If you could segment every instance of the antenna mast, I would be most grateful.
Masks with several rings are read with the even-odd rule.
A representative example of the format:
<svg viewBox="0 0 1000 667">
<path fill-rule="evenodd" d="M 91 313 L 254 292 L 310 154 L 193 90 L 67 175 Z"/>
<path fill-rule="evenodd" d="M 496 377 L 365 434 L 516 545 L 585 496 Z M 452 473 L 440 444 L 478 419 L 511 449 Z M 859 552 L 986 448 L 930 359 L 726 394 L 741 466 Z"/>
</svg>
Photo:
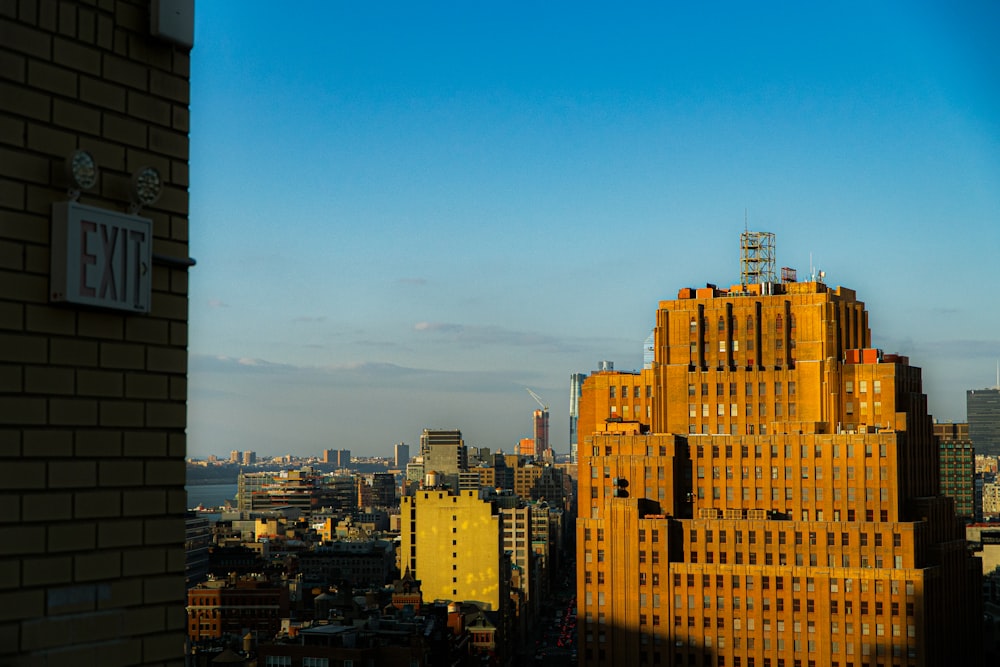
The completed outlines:
<svg viewBox="0 0 1000 667">
<path fill-rule="evenodd" d="M 741 284 L 745 285 L 777 282 L 775 266 L 774 234 L 769 232 L 752 232 L 746 229 L 741 235 Z"/>
</svg>

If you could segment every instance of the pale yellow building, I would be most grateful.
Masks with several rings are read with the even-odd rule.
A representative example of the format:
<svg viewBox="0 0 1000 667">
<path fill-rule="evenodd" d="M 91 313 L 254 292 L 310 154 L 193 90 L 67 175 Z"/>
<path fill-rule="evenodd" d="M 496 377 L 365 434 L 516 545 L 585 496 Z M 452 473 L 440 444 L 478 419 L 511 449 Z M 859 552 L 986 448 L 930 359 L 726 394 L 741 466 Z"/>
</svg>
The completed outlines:
<svg viewBox="0 0 1000 667">
<path fill-rule="evenodd" d="M 456 495 L 445 490 L 419 491 L 402 499 L 401 512 L 402 520 L 400 564 L 403 570 L 422 582 L 421 586 L 424 602 L 439 600 L 478 602 L 491 610 L 499 610 L 508 593 L 510 562 L 503 550 L 503 522 L 501 513 L 492 502 L 480 500 L 476 491 L 462 491 Z"/>
</svg>

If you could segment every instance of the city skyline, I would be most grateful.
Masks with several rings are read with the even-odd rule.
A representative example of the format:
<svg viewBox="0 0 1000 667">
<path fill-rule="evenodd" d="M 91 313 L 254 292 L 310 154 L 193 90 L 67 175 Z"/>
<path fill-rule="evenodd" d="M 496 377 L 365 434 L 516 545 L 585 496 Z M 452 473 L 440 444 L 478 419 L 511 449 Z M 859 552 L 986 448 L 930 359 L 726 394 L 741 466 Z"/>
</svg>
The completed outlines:
<svg viewBox="0 0 1000 667">
<path fill-rule="evenodd" d="M 1000 246 L 1000 95 L 993 79 L 1000 52 L 988 33 L 999 17 L 997 7 L 981 3 L 955 9 L 905 3 L 820 10 L 801 6 L 686 8 L 647 7 L 613 16 L 597 5 L 380 7 L 314 6 L 303 12 L 264 12 L 265 4 L 202 4 L 196 13 L 197 55 L 192 60 L 191 157 L 191 253 L 200 261 L 191 276 L 189 456 L 252 449 L 267 455 L 345 447 L 360 455 L 386 454 L 396 442 L 416 443 L 423 428 L 460 428 L 469 444 L 512 452 L 519 438 L 531 436 L 532 388 L 551 406 L 551 443 L 557 454 L 568 454 L 569 378 L 608 359 L 619 369 L 640 369 L 653 305 L 700 281 L 728 285 L 739 281 L 739 231 L 748 228 L 776 233 L 778 266 L 825 270 L 827 283 L 857 289 L 874 314 L 875 346 L 912 356 L 922 368 L 931 414 L 943 421 L 965 420 L 964 391 L 992 384 L 1000 348 L 1000 314 L 981 307 L 993 257 Z M 628 273 L 608 275 L 600 266 L 636 256 Z M 645 247 L 661 249 L 655 259 L 642 260 Z"/>
</svg>

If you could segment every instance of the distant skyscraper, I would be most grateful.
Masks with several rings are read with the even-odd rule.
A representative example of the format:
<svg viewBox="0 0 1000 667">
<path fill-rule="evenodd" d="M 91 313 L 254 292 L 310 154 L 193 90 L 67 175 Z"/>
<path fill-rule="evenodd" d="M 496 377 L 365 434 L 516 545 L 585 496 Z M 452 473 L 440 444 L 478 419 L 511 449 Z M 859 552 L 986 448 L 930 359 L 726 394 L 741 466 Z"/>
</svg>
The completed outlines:
<svg viewBox="0 0 1000 667">
<path fill-rule="evenodd" d="M 460 430 L 456 429 L 447 430 L 425 429 L 421 435 L 420 446 L 420 453 L 423 458 L 425 475 L 434 472 L 444 475 L 446 482 L 452 485 L 452 489 L 458 489 L 458 474 L 468 468 L 468 454 Z"/>
<path fill-rule="evenodd" d="M 322 459 L 323 463 L 332 463 L 336 461 L 336 450 L 330 449 L 324 449 L 322 455 Z"/>
<path fill-rule="evenodd" d="M 546 456 L 550 452 L 549 439 L 549 410 L 538 409 L 533 411 L 533 436 L 535 443 L 535 450 L 534 455 L 539 458 Z"/>
<path fill-rule="evenodd" d="M 577 431 L 579 415 L 579 401 L 581 393 L 581 389 L 584 381 L 587 376 L 583 373 L 573 373 L 570 377 L 569 426 L 569 435 L 570 457 L 572 463 L 577 463 L 577 456 L 578 436 Z"/>
<path fill-rule="evenodd" d="M 626 664 L 800 666 L 979 664 L 980 634 L 979 560 L 970 556 L 950 501 L 939 494 L 938 455 L 919 370 L 903 357 L 872 349 L 867 310 L 851 290 L 814 281 L 681 289 L 676 299 L 660 301 L 656 316 L 656 364 L 638 373 L 598 373 L 585 380 L 581 399 L 577 578 L 581 662 L 590 666 Z"/>
<path fill-rule="evenodd" d="M 967 391 L 967 416 L 969 427 L 969 434 L 977 454 L 991 455 L 995 456 L 1000 455 L 1000 388 L 987 388 Z"/>
<path fill-rule="evenodd" d="M 397 469 L 404 469 L 410 459 L 410 450 L 409 445 L 401 442 L 394 445 L 394 464 Z"/>
<path fill-rule="evenodd" d="M 346 449 L 336 450 L 336 462 L 337 466 L 341 468 L 345 468 L 350 467 L 351 461 L 351 451 Z"/>
<path fill-rule="evenodd" d="M 251 450 L 243 451 L 242 458 L 242 465 L 252 465 L 256 463 L 256 452 Z"/>
<path fill-rule="evenodd" d="M 941 494 L 954 500 L 956 516 L 967 521 L 973 520 L 975 516 L 975 451 L 969 435 L 969 427 L 967 423 L 936 423 L 933 428 L 939 451 Z"/>
<path fill-rule="evenodd" d="M 648 369 L 652 368 L 655 358 L 655 329 L 653 329 L 645 341 L 643 348 L 643 368 Z"/>
<path fill-rule="evenodd" d="M 241 454 L 239 450 L 231 450 L 229 461 L 232 463 L 239 463 L 241 458 Z"/>
</svg>

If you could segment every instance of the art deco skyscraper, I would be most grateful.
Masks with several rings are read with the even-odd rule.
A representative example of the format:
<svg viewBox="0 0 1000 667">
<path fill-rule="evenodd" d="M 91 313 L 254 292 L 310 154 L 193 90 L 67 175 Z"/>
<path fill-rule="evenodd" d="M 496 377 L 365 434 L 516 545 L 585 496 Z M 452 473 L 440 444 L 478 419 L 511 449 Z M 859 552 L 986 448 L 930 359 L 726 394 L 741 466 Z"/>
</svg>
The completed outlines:
<svg viewBox="0 0 1000 667">
<path fill-rule="evenodd" d="M 578 568 L 581 662 L 588 665 L 637 664 L 785 667 L 974 664 L 979 648 L 978 562 L 967 554 L 951 501 L 939 496 L 938 456 L 919 371 L 907 358 L 872 349 L 866 308 L 849 289 L 812 281 L 681 289 L 677 299 L 660 302 L 657 313 L 654 363 L 638 373 L 596 372 L 585 380 L 580 406 Z"/>
</svg>

